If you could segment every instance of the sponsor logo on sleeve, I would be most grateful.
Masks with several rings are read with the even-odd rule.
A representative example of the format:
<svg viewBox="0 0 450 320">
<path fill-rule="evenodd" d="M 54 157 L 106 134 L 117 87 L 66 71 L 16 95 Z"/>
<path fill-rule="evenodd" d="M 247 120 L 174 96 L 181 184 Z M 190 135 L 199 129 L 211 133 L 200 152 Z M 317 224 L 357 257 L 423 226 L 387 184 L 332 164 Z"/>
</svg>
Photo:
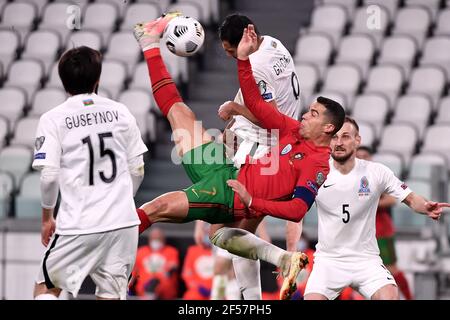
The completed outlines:
<svg viewBox="0 0 450 320">
<path fill-rule="evenodd" d="M 311 189 L 317 194 L 318 190 L 318 186 L 313 181 L 309 180 L 307 180 L 307 186 Z"/>
<path fill-rule="evenodd" d="M 40 150 L 40 149 L 44 143 L 45 139 L 45 137 L 43 136 L 39 136 L 41 137 L 37 137 L 35 141 L 35 147 L 37 151 Z"/>
<path fill-rule="evenodd" d="M 267 91 L 267 84 L 264 80 L 260 80 L 258 83 L 258 87 L 262 97 L 265 100 L 273 99 L 273 97 L 272 93 L 268 92 Z"/>
<path fill-rule="evenodd" d="M 409 187 L 404 183 L 402 183 L 401 187 L 404 191 L 405 190 Z"/>
<path fill-rule="evenodd" d="M 37 159 L 45 159 L 46 157 L 46 153 L 36 153 L 34 157 L 35 161 Z"/>
</svg>

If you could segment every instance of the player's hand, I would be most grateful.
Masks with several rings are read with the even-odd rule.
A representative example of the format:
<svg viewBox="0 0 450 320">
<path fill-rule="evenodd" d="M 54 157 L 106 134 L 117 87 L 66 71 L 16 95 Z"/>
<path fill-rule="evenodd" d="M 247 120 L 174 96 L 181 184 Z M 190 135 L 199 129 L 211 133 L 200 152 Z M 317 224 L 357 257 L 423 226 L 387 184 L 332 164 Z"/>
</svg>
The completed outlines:
<svg viewBox="0 0 450 320">
<path fill-rule="evenodd" d="M 442 214 L 443 208 L 450 208 L 450 204 L 448 203 L 440 203 L 432 201 L 428 201 L 425 203 L 425 207 L 427 215 L 431 218 L 435 220 L 438 220 Z"/>
<path fill-rule="evenodd" d="M 241 39 L 237 48 L 237 58 L 241 60 L 247 60 L 250 54 L 251 54 L 256 51 L 257 47 L 257 35 L 255 31 L 253 24 L 249 24 L 247 28 L 244 28 L 243 35 Z"/>
<path fill-rule="evenodd" d="M 229 179 L 231 180 L 227 180 L 227 185 L 232 188 L 233 191 L 237 193 L 241 201 L 248 207 L 251 201 L 252 197 L 247 190 L 244 185 L 237 180 Z"/>
<path fill-rule="evenodd" d="M 235 108 L 236 103 L 232 101 L 226 101 L 220 106 L 218 111 L 218 115 L 222 120 L 226 121 L 230 120 L 232 116 L 236 114 L 235 110 L 234 106 Z"/>
<path fill-rule="evenodd" d="M 50 239 L 53 234 L 54 233 L 56 224 L 54 218 L 51 218 L 47 220 L 42 222 L 41 231 L 41 241 L 44 246 L 47 247 L 48 243 L 49 243 Z"/>
</svg>

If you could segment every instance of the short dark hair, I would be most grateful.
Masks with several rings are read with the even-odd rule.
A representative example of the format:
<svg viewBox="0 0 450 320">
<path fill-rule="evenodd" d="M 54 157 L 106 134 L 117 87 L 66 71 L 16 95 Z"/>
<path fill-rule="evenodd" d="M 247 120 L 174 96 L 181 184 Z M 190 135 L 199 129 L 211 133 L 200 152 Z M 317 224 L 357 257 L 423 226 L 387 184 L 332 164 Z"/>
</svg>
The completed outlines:
<svg viewBox="0 0 450 320">
<path fill-rule="evenodd" d="M 74 95 L 94 92 L 95 88 L 95 84 L 99 81 L 102 67 L 102 62 L 101 64 L 102 57 L 100 52 L 86 46 L 82 46 L 71 49 L 64 53 L 60 59 L 58 67 L 58 72 L 66 92 L 72 95 Z"/>
<path fill-rule="evenodd" d="M 361 147 L 360 145 L 357 149 L 357 151 L 365 151 L 371 155 L 373 155 L 373 151 L 372 148 L 368 147 L 370 146 L 363 145 Z"/>
<path fill-rule="evenodd" d="M 317 97 L 317 102 L 323 105 L 326 109 L 327 115 L 329 118 L 331 122 L 335 127 L 335 129 L 332 133 L 332 135 L 336 134 L 341 128 L 344 122 L 345 117 L 345 113 L 344 109 L 341 105 L 341 104 L 331 99 L 321 96 Z"/>
<path fill-rule="evenodd" d="M 357 133 L 359 134 L 359 126 L 356 121 L 352 118 L 348 116 L 345 116 L 344 123 L 351 123 L 355 128 Z"/>
<path fill-rule="evenodd" d="M 244 29 L 250 24 L 254 24 L 256 34 L 259 35 L 259 32 L 256 26 L 247 16 L 235 13 L 227 16 L 219 28 L 219 37 L 221 41 L 226 41 L 233 47 L 237 47 L 242 37 Z"/>
</svg>

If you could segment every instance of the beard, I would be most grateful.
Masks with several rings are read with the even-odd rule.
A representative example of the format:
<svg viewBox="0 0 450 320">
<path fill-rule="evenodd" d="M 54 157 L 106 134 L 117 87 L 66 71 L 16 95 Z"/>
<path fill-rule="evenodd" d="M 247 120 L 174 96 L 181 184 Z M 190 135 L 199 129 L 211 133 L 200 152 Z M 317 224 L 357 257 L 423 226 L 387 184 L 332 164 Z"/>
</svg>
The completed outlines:
<svg viewBox="0 0 450 320">
<path fill-rule="evenodd" d="M 343 163 L 344 163 L 349 159 L 351 158 L 354 152 L 350 152 L 350 153 L 338 156 L 333 153 L 331 155 L 334 161 L 335 161 L 342 164 Z M 343 150 L 339 150 L 337 151 L 341 151 Z"/>
</svg>

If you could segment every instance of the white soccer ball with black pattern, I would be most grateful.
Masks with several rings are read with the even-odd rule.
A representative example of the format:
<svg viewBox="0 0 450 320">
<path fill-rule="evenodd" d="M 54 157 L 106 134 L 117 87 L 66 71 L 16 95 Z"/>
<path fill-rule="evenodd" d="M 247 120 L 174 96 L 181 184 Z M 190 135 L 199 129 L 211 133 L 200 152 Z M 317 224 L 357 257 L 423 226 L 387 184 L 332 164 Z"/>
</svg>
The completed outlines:
<svg viewBox="0 0 450 320">
<path fill-rule="evenodd" d="M 163 40 L 170 51 L 176 55 L 186 57 L 194 55 L 203 45 L 205 34 L 203 27 L 196 19 L 185 16 L 177 16 L 168 23 L 163 35 Z"/>
</svg>

